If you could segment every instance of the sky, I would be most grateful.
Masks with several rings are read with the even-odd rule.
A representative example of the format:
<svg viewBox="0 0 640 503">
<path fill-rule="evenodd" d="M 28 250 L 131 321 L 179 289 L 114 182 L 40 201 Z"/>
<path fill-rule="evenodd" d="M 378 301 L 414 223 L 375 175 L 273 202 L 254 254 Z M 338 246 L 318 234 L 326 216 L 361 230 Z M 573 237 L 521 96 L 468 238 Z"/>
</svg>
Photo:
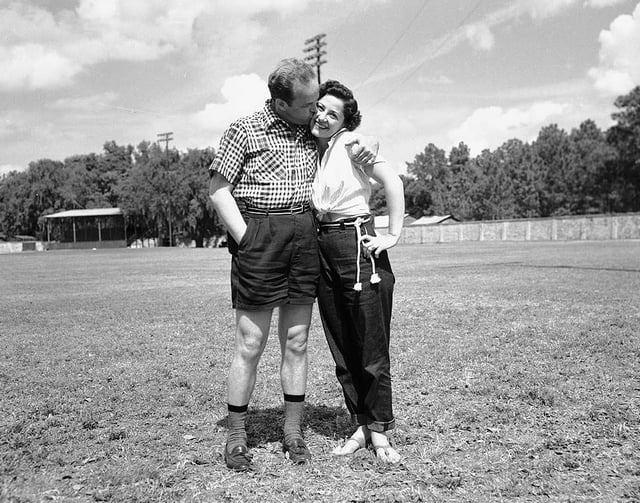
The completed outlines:
<svg viewBox="0 0 640 503">
<path fill-rule="evenodd" d="M 324 33 L 326 61 L 320 68 L 321 80 L 338 79 L 353 90 L 363 115 L 360 132 L 379 138 L 381 152 L 400 174 L 430 142 L 447 152 L 463 141 L 475 156 L 486 148 L 495 149 L 511 137 L 533 142 L 542 127 L 553 123 L 568 131 L 590 118 L 604 130 L 611 125 L 615 99 L 640 84 L 640 1 L 631 0 L 235 0 L 0 0 L 0 174 L 27 169 L 30 162 L 45 159 L 61 160 L 74 155 L 102 152 L 105 141 L 136 146 L 143 141 L 157 141 L 161 133 L 172 132 L 171 149 L 218 147 L 220 137 L 231 122 L 260 108 L 268 96 L 266 78 L 279 59 L 305 56 L 305 40 Z"/>
</svg>

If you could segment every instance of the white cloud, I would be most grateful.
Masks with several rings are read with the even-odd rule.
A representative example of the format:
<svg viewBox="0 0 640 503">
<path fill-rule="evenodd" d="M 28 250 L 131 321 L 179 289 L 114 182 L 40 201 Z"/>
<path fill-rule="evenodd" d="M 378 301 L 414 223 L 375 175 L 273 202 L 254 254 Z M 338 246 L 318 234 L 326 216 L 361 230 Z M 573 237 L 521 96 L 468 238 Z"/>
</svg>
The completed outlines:
<svg viewBox="0 0 640 503">
<path fill-rule="evenodd" d="M 221 0 L 219 7 L 231 12 L 247 14 L 253 14 L 268 11 L 276 11 L 285 14 L 296 11 L 303 11 L 307 6 L 310 0 L 246 0 L 229 2 Z"/>
<path fill-rule="evenodd" d="M 117 100 L 117 94 L 113 92 L 106 92 L 101 94 L 87 96 L 68 98 L 61 98 L 49 105 L 51 108 L 63 110 L 72 110 L 94 112 L 98 109 L 104 109 L 106 105 L 108 107 Z"/>
<path fill-rule="evenodd" d="M 43 9 L 28 5 L 26 2 L 13 2 L 4 8 L 0 8 L 0 31 L 2 34 L 2 44 L 9 46 L 17 45 L 28 42 L 39 43 L 46 40 L 51 41 L 59 40 L 68 28 L 64 26 L 66 21 L 57 21 L 51 13 Z M 67 19 L 63 15 L 61 19 Z"/>
<path fill-rule="evenodd" d="M 76 12 L 78 24 L 84 35 L 74 43 L 75 47 L 88 63 L 104 60 L 152 60 L 189 45 L 193 22 L 196 17 L 203 12 L 204 4 L 198 1 L 190 2 L 179 0 L 168 3 L 156 0 L 141 2 L 127 2 L 123 0 L 82 0 Z M 85 38 L 91 44 L 85 45 Z"/>
<path fill-rule="evenodd" d="M 13 171 L 24 171 L 26 168 L 23 166 L 12 164 L 3 164 L 5 165 L 0 165 L 0 177 Z"/>
<path fill-rule="evenodd" d="M 463 43 L 468 42 L 476 49 L 488 51 L 493 48 L 496 39 L 491 29 L 495 27 L 510 23 L 527 15 L 535 19 L 551 17 L 577 4 L 583 0 L 516 0 L 507 4 L 484 15 L 480 21 L 460 26 L 423 45 L 423 57 L 412 58 L 409 62 L 404 62 L 393 69 L 388 71 L 386 75 L 379 75 L 373 79 L 368 79 L 368 83 L 390 78 L 411 70 L 427 61 L 433 60 L 451 52 Z"/>
<path fill-rule="evenodd" d="M 224 63 L 229 59 L 229 48 L 234 48 L 235 58 L 242 58 L 246 52 L 257 53 L 253 45 L 265 31 L 255 16 L 274 11 L 284 17 L 307 7 L 311 0 L 251 0 L 230 2 L 226 0 L 149 0 L 141 1 L 119 0 L 79 0 L 76 10 L 62 10 L 55 13 L 40 7 L 14 2 L 0 8 L 0 69 L 0 90 L 39 89 L 68 85 L 88 66 L 107 61 L 152 61 L 171 54 L 185 54 L 202 61 Z M 202 31 L 207 30 L 210 36 L 202 38 Z"/>
<path fill-rule="evenodd" d="M 465 29 L 466 35 L 473 47 L 479 50 L 487 51 L 494 47 L 495 38 L 487 25 L 483 23 L 474 23 L 476 24 L 467 25 Z"/>
<path fill-rule="evenodd" d="M 576 0 L 519 0 L 519 7 L 533 18 L 544 18 L 552 16 L 573 5 L 579 2 Z"/>
<path fill-rule="evenodd" d="M 595 68 L 589 71 L 589 75 L 594 79 L 594 85 L 596 89 L 606 95 L 615 96 L 625 94 L 631 90 L 635 84 L 628 72 L 611 69 Z"/>
<path fill-rule="evenodd" d="M 491 97 L 495 100 L 510 100 L 513 102 L 530 102 L 543 100 L 546 101 L 560 101 L 565 102 L 573 100 L 576 96 L 584 96 L 592 90 L 592 86 L 589 80 L 584 78 L 561 81 L 554 81 L 544 85 L 524 86 L 496 89 L 495 94 Z"/>
<path fill-rule="evenodd" d="M 268 97 L 267 83 L 256 74 L 250 74 L 231 77 L 225 80 L 221 93 L 226 102 L 221 103 L 208 103 L 204 109 L 193 116 L 193 121 L 199 126 L 213 132 L 220 133 L 232 122 L 242 116 L 247 115 L 261 108 Z"/>
<path fill-rule="evenodd" d="M 446 75 L 441 74 L 436 76 L 428 75 L 418 75 L 417 82 L 421 85 L 448 85 L 453 83 L 452 79 Z"/>
<path fill-rule="evenodd" d="M 81 66 L 64 55 L 38 44 L 26 44 L 5 49 L 0 46 L 0 66 L 3 70 L 0 74 L 0 89 L 11 90 L 24 88 L 37 89 L 57 87 L 69 84 L 81 70 Z"/>
<path fill-rule="evenodd" d="M 528 15 L 534 19 L 544 19 L 561 13 L 569 8 L 578 6 L 582 2 L 585 7 L 600 8 L 611 6 L 622 3 L 627 0 L 515 0 L 517 1 L 507 3 L 507 5 L 491 12 L 484 16 L 482 22 L 490 28 L 518 18 L 524 15 Z"/>
<path fill-rule="evenodd" d="M 550 102 L 540 102 L 533 104 L 527 108 L 513 108 L 505 109 L 495 106 L 477 109 L 458 127 L 449 132 L 448 137 L 452 144 L 457 144 L 460 140 L 467 144 L 475 155 L 485 148 L 496 148 L 505 141 L 512 138 L 518 138 L 524 141 L 529 141 L 535 138 L 542 126 L 547 125 L 551 117 L 560 115 L 567 109 L 569 105 Z"/>
<path fill-rule="evenodd" d="M 589 76 L 593 79 L 595 88 L 604 94 L 613 96 L 623 94 L 629 91 L 636 85 L 640 84 L 640 32 L 640 2 L 636 7 L 632 15 L 620 15 L 610 25 L 609 30 L 603 30 L 599 36 L 600 47 L 599 58 L 600 62 L 599 66 L 589 69 Z"/>
<path fill-rule="evenodd" d="M 603 8 L 616 5 L 624 2 L 626 0 L 586 0 L 584 3 L 585 6 L 596 8 Z"/>
</svg>

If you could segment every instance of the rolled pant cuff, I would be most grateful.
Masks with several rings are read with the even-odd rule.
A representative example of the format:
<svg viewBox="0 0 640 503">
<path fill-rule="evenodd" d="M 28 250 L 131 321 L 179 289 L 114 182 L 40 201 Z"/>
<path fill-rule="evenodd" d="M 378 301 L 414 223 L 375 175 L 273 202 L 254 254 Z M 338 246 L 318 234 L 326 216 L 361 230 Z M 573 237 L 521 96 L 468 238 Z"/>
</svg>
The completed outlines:
<svg viewBox="0 0 640 503">
<path fill-rule="evenodd" d="M 395 428 L 395 419 L 390 420 L 385 422 L 372 420 L 363 414 L 352 414 L 351 418 L 353 422 L 359 426 L 366 426 L 369 430 L 377 432 L 383 432 L 391 430 Z"/>
</svg>

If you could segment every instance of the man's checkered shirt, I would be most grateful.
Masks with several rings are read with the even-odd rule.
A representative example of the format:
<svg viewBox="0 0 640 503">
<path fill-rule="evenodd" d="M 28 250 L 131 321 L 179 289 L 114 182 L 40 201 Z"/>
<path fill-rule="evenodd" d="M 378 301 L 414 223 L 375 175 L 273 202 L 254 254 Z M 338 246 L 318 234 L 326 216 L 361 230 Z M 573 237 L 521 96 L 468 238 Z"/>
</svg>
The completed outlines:
<svg viewBox="0 0 640 503">
<path fill-rule="evenodd" d="M 266 209 L 285 208 L 309 202 L 311 193 L 311 187 L 317 166 L 317 150 L 307 126 L 297 126 L 294 130 L 274 113 L 269 99 L 262 110 L 233 122 L 221 138 L 220 148 L 209 169 L 210 173 L 217 172 L 234 186 L 233 194 L 235 198 L 255 207 Z"/>
</svg>

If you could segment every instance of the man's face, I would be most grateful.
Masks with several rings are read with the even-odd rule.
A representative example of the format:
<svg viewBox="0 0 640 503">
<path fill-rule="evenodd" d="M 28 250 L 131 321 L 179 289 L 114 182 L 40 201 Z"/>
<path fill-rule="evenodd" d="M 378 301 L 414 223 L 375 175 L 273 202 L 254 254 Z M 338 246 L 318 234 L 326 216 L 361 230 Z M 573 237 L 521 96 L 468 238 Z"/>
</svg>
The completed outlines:
<svg viewBox="0 0 640 503">
<path fill-rule="evenodd" d="M 293 94 L 293 98 L 290 104 L 278 99 L 280 107 L 275 108 L 279 116 L 283 119 L 291 124 L 298 125 L 308 125 L 316 110 L 316 105 L 319 93 L 319 87 L 316 81 L 312 81 L 307 83 L 298 83 L 294 85 Z"/>
</svg>

